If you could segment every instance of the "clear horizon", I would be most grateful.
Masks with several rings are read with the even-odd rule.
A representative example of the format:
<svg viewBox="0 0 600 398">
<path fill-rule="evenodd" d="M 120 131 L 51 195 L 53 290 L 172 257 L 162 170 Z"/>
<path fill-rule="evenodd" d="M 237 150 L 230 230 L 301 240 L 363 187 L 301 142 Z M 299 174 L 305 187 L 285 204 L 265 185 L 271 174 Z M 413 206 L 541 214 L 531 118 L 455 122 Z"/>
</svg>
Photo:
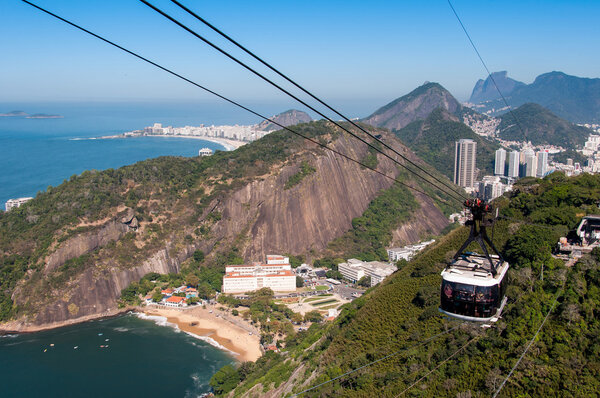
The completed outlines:
<svg viewBox="0 0 600 398">
<path fill-rule="evenodd" d="M 328 102 L 342 108 L 368 108 L 359 117 L 411 91 L 426 81 L 439 82 L 461 101 L 467 100 L 476 81 L 485 78 L 486 74 L 446 1 L 425 4 L 374 2 L 306 2 L 301 5 L 268 1 L 221 4 L 195 4 L 188 0 L 185 4 Z M 11 39 L 0 44 L 7 61 L 0 79 L 0 103 L 75 101 L 215 101 L 210 95 L 43 13 L 19 0 L 0 4 L 0 14 L 5 17 L 0 25 L 0 34 Z M 580 77 L 597 78 L 598 54 L 592 50 L 600 32 L 595 19 L 600 13 L 600 4 L 587 1 L 521 2 L 485 3 L 455 0 L 453 4 L 465 24 L 491 71 L 507 70 L 510 77 L 529 84 L 540 74 L 556 70 Z M 305 109 L 139 2 L 95 1 L 84 2 L 39 0 L 37 4 L 143 55 L 235 100 Z M 153 3 L 245 60 L 250 61 L 167 0 L 155 0 Z M 286 110 L 273 108 L 270 114 Z"/>
</svg>

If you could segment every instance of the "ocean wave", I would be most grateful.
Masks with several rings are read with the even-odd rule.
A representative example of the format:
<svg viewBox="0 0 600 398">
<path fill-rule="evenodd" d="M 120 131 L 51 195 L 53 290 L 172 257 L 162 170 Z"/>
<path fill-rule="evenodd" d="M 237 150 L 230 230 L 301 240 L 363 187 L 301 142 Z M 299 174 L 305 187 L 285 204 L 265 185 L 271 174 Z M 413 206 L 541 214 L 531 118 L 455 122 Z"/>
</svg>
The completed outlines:
<svg viewBox="0 0 600 398">
<path fill-rule="evenodd" d="M 116 327 L 112 329 L 119 332 L 126 332 L 130 331 L 130 329 L 125 327 Z"/>
<path fill-rule="evenodd" d="M 4 335 L 0 335 L 0 338 L 14 338 L 19 337 L 19 334 L 6 334 Z"/>
<path fill-rule="evenodd" d="M 232 351 L 220 344 L 218 342 L 211 338 L 206 336 L 201 336 L 194 334 L 190 332 L 184 331 L 186 334 L 190 335 L 190 336 L 203 341 L 211 345 L 212 346 L 228 352 L 234 355 L 238 355 L 240 354 L 233 351 Z"/>
</svg>

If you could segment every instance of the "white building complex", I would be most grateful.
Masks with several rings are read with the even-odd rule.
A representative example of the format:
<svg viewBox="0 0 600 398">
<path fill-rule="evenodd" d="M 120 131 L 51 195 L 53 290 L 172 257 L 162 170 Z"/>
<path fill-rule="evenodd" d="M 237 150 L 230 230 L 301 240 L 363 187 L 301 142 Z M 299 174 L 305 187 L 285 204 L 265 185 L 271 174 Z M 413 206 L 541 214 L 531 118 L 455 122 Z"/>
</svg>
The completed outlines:
<svg viewBox="0 0 600 398">
<path fill-rule="evenodd" d="M 390 264 L 377 261 L 365 262 L 355 259 L 350 259 L 345 263 L 338 264 L 338 271 L 347 279 L 353 282 L 358 282 L 363 276 L 371 276 L 371 287 L 381 282 L 388 276 L 397 270 L 396 266 Z"/>
<path fill-rule="evenodd" d="M 23 204 L 27 202 L 32 199 L 34 198 L 30 197 L 22 197 L 24 198 L 13 199 L 9 199 L 5 204 L 5 209 L 7 212 L 14 208 L 20 207 Z"/>
<path fill-rule="evenodd" d="M 291 270 L 291 266 L 289 263 L 289 258 L 275 255 L 267 255 L 267 264 L 257 263 L 250 265 L 227 265 L 223 279 L 223 293 L 243 293 L 256 290 L 263 288 L 269 288 L 275 292 L 290 292 L 296 290 L 296 276 Z"/>
<path fill-rule="evenodd" d="M 402 259 L 408 261 L 412 259 L 418 252 L 422 250 L 427 246 L 435 242 L 435 238 L 431 240 L 412 245 L 387 249 L 388 257 L 390 262 L 396 262 Z"/>
<path fill-rule="evenodd" d="M 509 153 L 508 170 L 508 177 L 511 178 L 515 179 L 519 177 L 519 171 L 520 153 L 517 151 L 512 151 Z"/>
</svg>

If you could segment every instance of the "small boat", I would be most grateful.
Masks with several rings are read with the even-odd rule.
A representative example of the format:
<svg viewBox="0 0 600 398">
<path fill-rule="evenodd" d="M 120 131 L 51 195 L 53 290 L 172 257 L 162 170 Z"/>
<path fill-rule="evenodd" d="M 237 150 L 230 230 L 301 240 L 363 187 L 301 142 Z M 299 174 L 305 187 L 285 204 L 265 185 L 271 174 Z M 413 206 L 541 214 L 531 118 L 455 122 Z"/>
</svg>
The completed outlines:
<svg viewBox="0 0 600 398">
<path fill-rule="evenodd" d="M 102 333 L 98 333 L 98 336 L 102 336 L 104 334 Z"/>
<path fill-rule="evenodd" d="M 192 322 L 191 321 L 190 326 L 194 326 L 198 325 L 198 322 L 194 321 L 195 322 Z"/>
<path fill-rule="evenodd" d="M 73 349 L 78 349 L 78 346 L 74 346 Z"/>
<path fill-rule="evenodd" d="M 105 339 L 105 342 L 107 342 L 111 339 Z"/>
<path fill-rule="evenodd" d="M 54 343 L 52 343 L 51 342 L 50 347 L 54 347 Z"/>
<path fill-rule="evenodd" d="M 45 348 L 43 352 L 47 352 L 47 348 L 46 350 Z"/>
</svg>

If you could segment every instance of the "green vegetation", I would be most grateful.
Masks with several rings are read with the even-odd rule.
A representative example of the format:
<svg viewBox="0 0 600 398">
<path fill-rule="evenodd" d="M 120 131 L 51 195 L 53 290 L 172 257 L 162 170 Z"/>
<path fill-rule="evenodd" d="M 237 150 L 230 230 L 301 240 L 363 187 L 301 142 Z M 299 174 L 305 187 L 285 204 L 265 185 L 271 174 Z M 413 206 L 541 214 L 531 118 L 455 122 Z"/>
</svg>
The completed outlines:
<svg viewBox="0 0 600 398">
<path fill-rule="evenodd" d="M 600 330 L 600 249 L 581 259 L 574 267 L 567 269 L 561 261 L 552 257 L 550 251 L 560 235 L 578 223 L 578 216 L 571 217 L 571 207 L 588 214 L 596 211 L 600 197 L 600 176 L 584 175 L 568 179 L 556 173 L 545 179 L 519 183 L 509 198 L 500 199 L 501 214 L 511 219 L 497 222 L 493 239 L 511 262 L 509 300 L 502 317 L 492 329 L 484 330 L 476 325 L 464 325 L 422 346 L 416 347 L 304 394 L 308 396 L 395 396 L 433 370 L 426 380 L 407 392 L 407 396 L 431 397 L 446 396 L 491 396 L 526 347 L 555 299 L 559 297 L 558 303 L 531 349 L 504 388 L 501 396 L 593 396 L 600 387 L 596 369 L 600 368 L 600 351 L 596 340 Z M 352 302 L 341 307 L 341 314 L 333 324 L 326 324 L 297 336 L 281 358 L 288 366 L 305 372 L 291 384 L 293 394 L 414 344 L 458 324 L 439 315 L 438 310 L 440 270 L 468 234 L 467 228 L 459 228 L 431 245 L 384 282 Z M 253 380 L 272 380 L 277 382 L 262 386 L 271 389 L 286 379 L 277 375 L 274 367 L 254 376 Z M 477 340 L 439 368 L 433 369 L 474 336 Z M 244 381 L 234 391 L 235 397 L 248 390 L 249 384 Z M 535 218 L 541 226 L 529 225 Z"/>
<path fill-rule="evenodd" d="M 334 299 L 329 299 L 331 300 L 327 300 L 311 303 L 312 306 L 320 306 L 328 304 L 337 303 L 338 301 Z"/>
<path fill-rule="evenodd" d="M 332 252 L 342 255 L 347 258 L 356 258 L 368 261 L 387 259 L 387 253 L 385 249 L 392 237 L 391 231 L 411 216 L 411 211 L 417 208 L 418 204 L 408 189 L 398 184 L 394 184 L 391 188 L 384 191 L 370 203 L 363 215 L 352 220 L 352 229 L 341 237 L 331 242 L 328 247 Z"/>
<path fill-rule="evenodd" d="M 307 162 L 303 161 L 300 166 L 300 170 L 296 174 L 292 175 L 284 185 L 284 189 L 289 189 L 298 184 L 306 177 L 316 172 L 316 169 Z"/>
<path fill-rule="evenodd" d="M 485 174 L 493 174 L 494 151 L 500 147 L 499 145 L 486 140 L 475 133 L 468 127 L 457 120 L 439 107 L 431 113 L 426 119 L 414 122 L 399 130 L 395 131 L 396 136 L 430 166 L 450 179 L 454 178 L 453 174 L 455 150 L 455 142 L 463 138 L 472 139 L 477 142 L 477 154 L 476 163 L 478 168 Z"/>
<path fill-rule="evenodd" d="M 534 145 L 556 145 L 571 149 L 581 148 L 592 131 L 584 127 L 574 125 L 567 121 L 560 118 L 547 109 L 535 103 L 527 103 L 510 112 L 500 116 L 501 122 L 498 127 L 499 135 L 502 139 L 513 141 L 530 141 Z M 513 114 L 519 119 L 520 128 L 515 122 Z"/>
<path fill-rule="evenodd" d="M 10 212 L 0 212 L 0 321 L 16 316 L 28 315 L 35 316 L 38 310 L 51 302 L 60 300 L 58 287 L 76 279 L 89 266 L 97 267 L 110 260 L 111 266 L 124 269 L 138 265 L 151 255 L 164 248 L 168 240 L 173 254 L 196 240 L 210 238 L 212 225 L 224 216 L 220 212 L 210 210 L 229 193 L 262 176 L 271 172 L 273 165 L 288 162 L 291 155 L 306 147 L 303 138 L 282 131 L 278 131 L 232 152 L 217 152 L 213 156 L 200 158 L 164 157 L 148 160 L 114 170 L 86 171 L 56 187 L 50 187 L 23 206 Z M 47 275 L 42 270 L 45 257 L 73 237 L 96 234 L 101 227 L 92 223 L 113 220 L 119 222 L 127 211 L 117 212 L 116 208 L 130 208 L 142 226 L 137 232 L 130 232 L 90 253 L 86 253 Z M 208 273 L 222 273 L 222 266 L 227 259 L 230 241 L 204 259 L 204 253 L 197 253 L 193 262 L 214 268 Z M 295 127 L 304 135 L 315 138 L 332 133 L 327 123 L 321 121 Z M 15 307 L 10 299 L 17 283 L 24 278 L 23 290 L 29 293 L 21 299 L 21 307 Z M 215 289 L 219 286 L 211 275 L 197 275 L 206 284 L 202 286 Z M 310 173 L 311 167 L 304 165 L 304 173 Z M 197 270 L 186 270 L 193 273 Z"/>
<path fill-rule="evenodd" d="M 581 153 L 574 150 L 567 150 L 565 151 L 550 155 L 550 160 L 560 163 L 566 164 L 568 159 L 572 159 L 574 163 L 579 163 L 584 166 L 587 162 L 587 158 Z"/>
</svg>

